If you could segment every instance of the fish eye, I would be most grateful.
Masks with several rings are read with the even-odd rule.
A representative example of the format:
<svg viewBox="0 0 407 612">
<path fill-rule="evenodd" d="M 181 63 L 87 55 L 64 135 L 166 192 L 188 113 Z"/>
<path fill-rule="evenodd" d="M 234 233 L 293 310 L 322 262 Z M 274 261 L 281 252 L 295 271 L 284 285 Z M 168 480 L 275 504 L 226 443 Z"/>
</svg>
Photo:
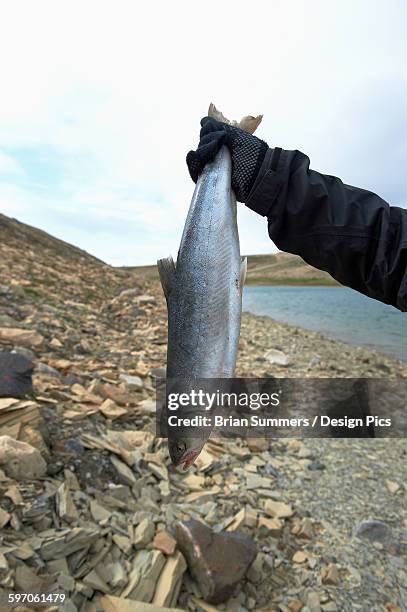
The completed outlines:
<svg viewBox="0 0 407 612">
<path fill-rule="evenodd" d="M 182 442 L 178 442 L 176 446 L 176 450 L 180 453 L 181 453 L 185 452 L 186 448 L 186 443 Z"/>
</svg>

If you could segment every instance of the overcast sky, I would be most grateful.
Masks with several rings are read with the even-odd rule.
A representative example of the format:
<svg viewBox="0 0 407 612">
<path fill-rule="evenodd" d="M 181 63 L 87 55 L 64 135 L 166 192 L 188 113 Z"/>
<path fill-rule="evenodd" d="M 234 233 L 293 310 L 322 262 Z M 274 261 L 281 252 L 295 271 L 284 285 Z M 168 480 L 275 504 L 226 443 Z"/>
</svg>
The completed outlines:
<svg viewBox="0 0 407 612">
<path fill-rule="evenodd" d="M 273 146 L 301 150 L 311 158 L 311 168 L 341 177 L 344 182 L 373 190 L 396 206 L 407 206 L 407 36 L 407 3 L 400 0 L 305 1 L 195 2 L 50 1 L 2 2 L 0 21 L 0 211 L 83 248 L 112 265 L 145 264 L 177 251 L 193 188 L 185 163 L 186 152 L 197 145 L 200 118 L 204 115 L 211 100 L 231 119 L 247 114 L 265 114 L 257 134 Z M 276 250 L 268 238 L 265 220 L 239 204 L 239 225 L 242 253 L 262 253 Z"/>
</svg>

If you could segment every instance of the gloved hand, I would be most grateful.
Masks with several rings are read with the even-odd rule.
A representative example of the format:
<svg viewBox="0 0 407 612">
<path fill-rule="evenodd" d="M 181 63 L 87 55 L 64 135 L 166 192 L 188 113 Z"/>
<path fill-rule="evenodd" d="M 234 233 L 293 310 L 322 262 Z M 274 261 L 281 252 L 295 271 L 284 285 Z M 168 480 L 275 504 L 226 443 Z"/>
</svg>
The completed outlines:
<svg viewBox="0 0 407 612">
<path fill-rule="evenodd" d="M 245 202 L 252 188 L 268 148 L 268 144 L 255 136 L 238 128 L 216 120 L 210 117 L 204 117 L 201 121 L 200 141 L 197 150 L 189 152 L 186 159 L 190 175 L 195 183 L 207 163 L 213 160 L 223 144 L 227 145 L 231 153 L 232 161 L 232 187 L 238 201 Z"/>
</svg>

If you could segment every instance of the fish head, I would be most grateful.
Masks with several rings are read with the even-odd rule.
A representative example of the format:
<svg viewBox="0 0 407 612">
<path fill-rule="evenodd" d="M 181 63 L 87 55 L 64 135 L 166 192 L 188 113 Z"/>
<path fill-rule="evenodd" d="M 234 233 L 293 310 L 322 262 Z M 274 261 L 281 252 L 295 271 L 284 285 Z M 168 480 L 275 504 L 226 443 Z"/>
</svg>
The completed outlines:
<svg viewBox="0 0 407 612">
<path fill-rule="evenodd" d="M 177 438 L 175 439 L 170 439 L 168 443 L 171 460 L 174 465 L 179 465 L 184 464 L 184 470 L 187 470 L 194 462 L 200 453 L 204 445 L 202 438 Z"/>
</svg>

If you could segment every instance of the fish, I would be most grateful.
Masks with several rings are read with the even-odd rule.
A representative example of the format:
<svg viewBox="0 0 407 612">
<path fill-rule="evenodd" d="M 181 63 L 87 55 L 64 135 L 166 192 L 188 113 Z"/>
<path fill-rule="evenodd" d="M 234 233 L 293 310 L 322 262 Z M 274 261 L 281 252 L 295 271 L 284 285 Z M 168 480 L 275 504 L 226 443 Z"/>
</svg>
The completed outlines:
<svg viewBox="0 0 407 612">
<path fill-rule="evenodd" d="M 236 198 L 231 187 L 232 163 L 229 149 L 223 145 L 212 162 L 206 165 L 196 184 L 187 216 L 175 265 L 172 256 L 158 260 L 157 264 L 160 278 L 167 305 L 168 323 L 167 368 L 167 396 L 177 388 L 190 389 L 201 379 L 233 378 L 235 370 L 241 325 L 242 295 L 248 260 L 241 259 L 237 219 Z M 185 430 L 185 434 L 172 435 L 168 427 L 168 443 L 171 460 L 174 465 L 183 464 L 186 470 L 194 463 L 210 434 L 210 430 Z M 239 123 L 228 121 L 212 103 L 209 108 L 208 115 L 226 123 L 236 125 L 253 133 L 263 116 L 245 117 Z"/>
</svg>

